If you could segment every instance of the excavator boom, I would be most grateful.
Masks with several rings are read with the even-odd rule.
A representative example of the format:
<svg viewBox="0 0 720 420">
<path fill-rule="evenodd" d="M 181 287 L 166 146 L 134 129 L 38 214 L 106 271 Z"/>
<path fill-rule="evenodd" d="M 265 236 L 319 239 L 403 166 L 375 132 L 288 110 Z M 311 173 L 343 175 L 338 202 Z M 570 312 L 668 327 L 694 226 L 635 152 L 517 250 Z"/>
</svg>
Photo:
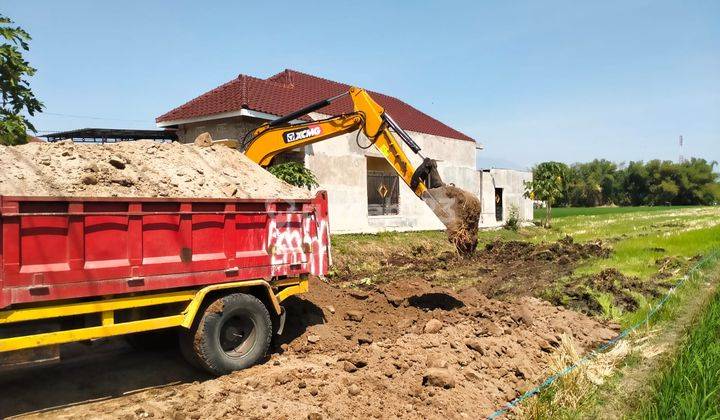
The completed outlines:
<svg viewBox="0 0 720 420">
<path fill-rule="evenodd" d="M 393 132 L 404 141 L 413 153 L 420 154 L 420 147 L 369 95 L 364 89 L 351 88 L 348 92 L 313 104 L 263 125 L 251 133 L 252 137 L 243 141 L 242 147 L 249 158 L 262 166 L 268 166 L 277 154 L 354 131 L 361 130 L 387 160 L 402 179 L 420 198 L 428 190 L 428 175 L 433 172 L 432 187 L 443 185 L 431 160 L 427 158 L 416 170 L 399 144 Z M 354 106 L 354 112 L 316 121 L 288 124 L 298 118 L 326 106 L 345 95 L 350 95 Z"/>
</svg>

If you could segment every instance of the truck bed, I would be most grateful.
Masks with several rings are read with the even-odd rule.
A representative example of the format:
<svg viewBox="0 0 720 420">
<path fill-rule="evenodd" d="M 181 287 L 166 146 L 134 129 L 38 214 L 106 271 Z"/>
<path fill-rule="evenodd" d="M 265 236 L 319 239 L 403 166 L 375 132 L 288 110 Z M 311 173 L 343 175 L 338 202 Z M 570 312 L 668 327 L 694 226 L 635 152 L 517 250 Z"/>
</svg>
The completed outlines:
<svg viewBox="0 0 720 420">
<path fill-rule="evenodd" d="M 181 288 L 254 279 L 270 279 L 284 276 L 323 275 L 327 273 L 329 260 L 329 235 L 326 191 L 320 191 L 312 200 L 108 198 L 0 197 L 0 308 L 31 303 Z"/>
</svg>

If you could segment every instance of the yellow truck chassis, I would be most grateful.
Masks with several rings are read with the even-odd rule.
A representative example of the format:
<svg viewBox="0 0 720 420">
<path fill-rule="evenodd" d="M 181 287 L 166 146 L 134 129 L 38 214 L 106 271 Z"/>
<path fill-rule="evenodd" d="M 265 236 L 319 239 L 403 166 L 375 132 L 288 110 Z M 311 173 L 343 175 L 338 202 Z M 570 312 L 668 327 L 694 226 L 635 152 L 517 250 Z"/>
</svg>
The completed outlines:
<svg viewBox="0 0 720 420">
<path fill-rule="evenodd" d="M 201 308 L 208 295 L 215 292 L 224 293 L 245 293 L 249 291 L 269 304 L 268 309 L 277 316 L 284 318 L 284 313 L 280 303 L 292 295 L 306 292 L 308 288 L 308 281 L 305 277 L 271 282 L 263 280 L 256 280 L 216 284 L 198 289 L 190 289 L 177 291 L 129 296 L 111 297 L 101 300 L 68 302 L 59 304 L 12 309 L 0 312 L 0 327 L 29 321 L 52 320 L 59 318 L 79 315 L 100 314 L 102 325 L 69 329 L 57 331 L 0 338 L 0 353 L 79 341 L 88 340 L 175 327 L 190 328 L 200 313 Z M 172 314 L 124 322 L 117 322 L 116 311 L 165 305 L 182 302 L 182 310 Z"/>
</svg>

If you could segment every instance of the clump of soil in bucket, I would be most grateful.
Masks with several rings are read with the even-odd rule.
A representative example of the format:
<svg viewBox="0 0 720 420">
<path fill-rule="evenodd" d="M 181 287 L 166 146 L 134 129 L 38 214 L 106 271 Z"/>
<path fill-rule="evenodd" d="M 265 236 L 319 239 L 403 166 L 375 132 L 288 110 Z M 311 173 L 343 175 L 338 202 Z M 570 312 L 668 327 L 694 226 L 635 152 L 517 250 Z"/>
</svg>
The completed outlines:
<svg viewBox="0 0 720 420">
<path fill-rule="evenodd" d="M 447 227 L 448 239 L 456 248 L 459 254 L 463 256 L 468 256 L 476 250 L 478 240 L 477 236 L 479 219 L 481 211 L 481 202 L 474 194 L 451 185 L 448 185 L 427 190 L 431 197 L 426 201 L 440 219 Z"/>
</svg>

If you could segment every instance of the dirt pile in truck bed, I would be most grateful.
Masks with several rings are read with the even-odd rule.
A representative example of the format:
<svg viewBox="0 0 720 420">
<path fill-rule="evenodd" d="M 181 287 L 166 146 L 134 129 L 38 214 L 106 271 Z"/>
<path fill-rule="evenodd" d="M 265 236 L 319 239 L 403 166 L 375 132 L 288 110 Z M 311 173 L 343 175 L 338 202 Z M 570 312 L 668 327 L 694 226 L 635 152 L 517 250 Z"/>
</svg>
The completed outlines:
<svg viewBox="0 0 720 420">
<path fill-rule="evenodd" d="M 0 146 L 0 195 L 90 197 L 166 197 L 189 198 L 239 198 L 298 199 L 310 197 L 309 192 L 290 185 L 278 179 L 237 151 L 224 146 L 202 148 L 178 143 L 160 143 L 148 140 L 101 145 L 93 144 L 80 144 L 67 141 L 56 143 L 32 143 L 20 146 Z"/>
<path fill-rule="evenodd" d="M 151 389 L 108 400 L 88 403 L 46 413 L 39 417 L 114 418 L 269 418 L 273 419 L 396 418 L 479 418 L 541 381 L 562 334 L 570 335 L 584 352 L 615 335 L 616 327 L 530 297 L 506 302 L 487 298 L 475 288 L 454 291 L 443 287 L 434 287 L 427 281 L 416 279 L 365 288 L 343 288 L 312 280 L 309 294 L 286 301 L 287 319 L 285 332 L 264 364 L 215 379 Z M 97 386 L 107 374 L 107 366 L 98 362 L 98 373 L 84 378 L 84 382 Z M 5 382 L 5 390 L 27 394 L 29 388 Z M 146 375 L 155 375 L 153 363 L 149 362 L 136 367 Z M 48 393 L 61 387 L 57 378 L 47 383 Z M 117 378 L 126 377 L 122 372 L 114 372 Z"/>
</svg>

